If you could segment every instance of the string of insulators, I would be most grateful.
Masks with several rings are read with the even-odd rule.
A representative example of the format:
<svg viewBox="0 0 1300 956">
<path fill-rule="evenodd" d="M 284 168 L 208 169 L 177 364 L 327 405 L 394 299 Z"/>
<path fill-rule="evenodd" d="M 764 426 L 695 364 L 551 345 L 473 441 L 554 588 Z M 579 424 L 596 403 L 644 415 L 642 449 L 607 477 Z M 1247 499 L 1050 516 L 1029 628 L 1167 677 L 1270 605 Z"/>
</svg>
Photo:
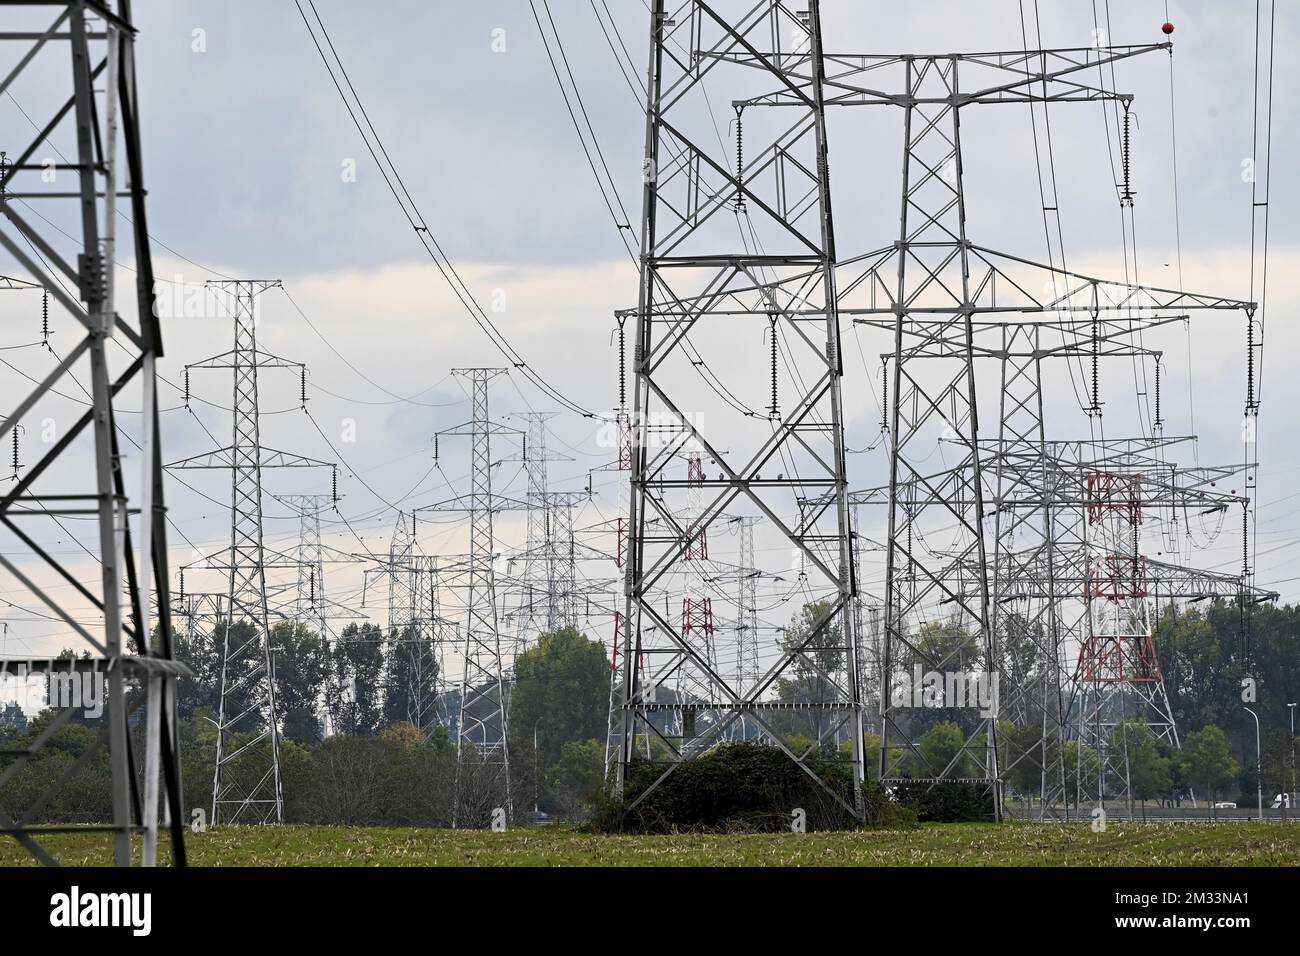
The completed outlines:
<svg viewBox="0 0 1300 956">
<path fill-rule="evenodd" d="M 190 404 L 190 370 L 188 366 L 184 370 L 184 405 L 187 410 L 189 410 Z"/>
<path fill-rule="evenodd" d="M 906 529 L 906 535 L 908 558 L 908 569 L 907 574 L 909 579 L 914 579 L 915 571 L 913 556 L 913 528 L 911 519 L 910 509 L 908 509 L 908 521 Z"/>
<path fill-rule="evenodd" d="M 775 313 L 769 313 L 769 317 L 771 384 L 771 403 L 768 409 L 768 416 L 770 420 L 778 420 L 780 416 L 778 397 L 778 354 L 776 317 Z"/>
<path fill-rule="evenodd" d="M 435 432 L 434 439 L 434 452 L 433 457 L 435 464 L 438 460 L 439 456 L 439 436 Z"/>
<path fill-rule="evenodd" d="M 1162 427 L 1163 423 L 1161 408 L 1161 362 L 1158 355 L 1155 361 L 1155 415 L 1153 423 L 1154 427 L 1158 429 Z"/>
<path fill-rule="evenodd" d="M 1131 188 L 1131 148 L 1130 113 L 1126 104 L 1122 122 L 1122 159 L 1123 183 L 1121 197 L 1121 204 L 1132 207 L 1134 194 Z"/>
<path fill-rule="evenodd" d="M 881 393 L 881 427 L 882 431 L 888 430 L 888 367 L 886 362 L 882 362 Z"/>
<path fill-rule="evenodd" d="M 746 211 L 743 186 L 743 125 L 742 121 L 743 107 L 738 107 L 736 111 L 736 166 L 737 196 L 735 206 L 737 212 L 742 213 Z"/>
<path fill-rule="evenodd" d="M 183 603 L 185 596 L 185 568 L 182 566 L 179 570 L 179 598 Z"/>
<path fill-rule="evenodd" d="M 626 378 L 625 371 L 626 367 L 625 326 L 626 317 L 620 316 L 619 320 L 618 337 L 619 361 L 618 385 L 619 393 L 619 406 L 621 410 L 626 408 Z"/>
<path fill-rule="evenodd" d="M 305 365 L 300 367 L 300 407 L 305 410 L 305 404 L 307 400 L 306 387 L 306 374 Z"/>
<path fill-rule="evenodd" d="M 334 505 L 337 505 L 338 500 L 337 479 L 337 464 L 332 466 L 332 501 Z"/>
<path fill-rule="evenodd" d="M 15 426 L 12 433 L 12 478 L 17 478 L 22 467 L 19 460 L 19 427 Z"/>
<path fill-rule="evenodd" d="M 1243 563 L 1242 567 L 1243 583 L 1248 579 L 1250 574 L 1249 555 L 1249 529 L 1248 504 L 1243 501 L 1242 508 L 1242 545 Z"/>
<path fill-rule="evenodd" d="M 1259 405 L 1255 397 L 1254 375 L 1255 353 L 1253 312 L 1247 312 L 1247 381 L 1246 414 L 1250 415 L 1257 412 Z"/>
<path fill-rule="evenodd" d="M 1091 359 L 1091 406 L 1088 412 L 1090 416 L 1100 416 L 1101 412 L 1099 397 L 1099 351 L 1100 343 L 1099 320 L 1099 311 L 1095 307 L 1092 312 L 1091 347 L 1092 354 Z"/>
<path fill-rule="evenodd" d="M 309 589 L 309 600 L 311 605 L 314 606 L 316 602 L 315 585 L 315 569 L 311 568 L 309 571 L 309 580 L 310 584 Z"/>
<path fill-rule="evenodd" d="M 42 299 L 42 336 L 43 340 L 42 344 L 48 348 L 48 341 L 50 332 L 49 327 L 49 295 L 48 290 L 43 290 Z"/>
</svg>

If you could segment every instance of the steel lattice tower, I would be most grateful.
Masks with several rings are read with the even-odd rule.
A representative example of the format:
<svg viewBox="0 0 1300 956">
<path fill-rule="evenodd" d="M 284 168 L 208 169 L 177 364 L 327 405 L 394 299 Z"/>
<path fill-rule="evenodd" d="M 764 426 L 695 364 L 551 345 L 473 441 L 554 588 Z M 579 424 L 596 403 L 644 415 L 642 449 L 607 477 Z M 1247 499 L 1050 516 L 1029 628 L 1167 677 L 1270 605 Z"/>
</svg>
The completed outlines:
<svg viewBox="0 0 1300 956">
<path fill-rule="evenodd" d="M 518 625 L 520 647 L 526 647 L 530 635 L 539 633 L 536 598 L 549 588 L 549 564 L 544 553 L 547 519 L 545 497 L 547 490 L 546 422 L 555 413 L 539 413 L 535 412 L 522 415 L 528 423 L 525 455 L 527 482 L 527 528 L 524 583 L 524 592 Z"/>
<path fill-rule="evenodd" d="M 549 543 L 548 532 L 552 519 L 549 509 L 547 462 L 571 460 L 568 456 L 548 452 L 546 422 L 556 416 L 554 412 L 525 412 L 518 415 L 528 422 L 523 456 L 527 478 L 527 534 L 524 558 L 524 578 L 517 623 L 519 652 L 526 649 L 529 642 L 544 630 L 550 631 L 555 629 L 556 609 L 554 603 L 554 562 Z M 547 595 L 545 609 L 539 609 L 539 599 L 543 594 Z"/>
<path fill-rule="evenodd" d="M 471 440 L 471 493 L 436 505 L 434 509 L 468 512 L 470 519 L 470 554 L 467 568 L 462 576 L 466 595 L 466 615 L 456 733 L 458 757 L 452 826 L 484 826 L 493 808 L 500 807 L 512 816 L 508 750 L 507 702 L 504 676 L 514 657 L 502 647 L 496 599 L 494 512 L 527 506 L 492 493 L 492 436 L 518 434 L 517 430 L 493 422 L 490 417 L 488 383 L 506 370 L 493 368 L 465 368 L 452 371 L 469 382 L 473 409 L 471 421 L 444 431 L 440 435 L 468 435 Z"/>
<path fill-rule="evenodd" d="M 414 528 L 414 517 L 399 511 L 391 540 L 387 570 L 389 582 L 389 601 L 390 681 L 387 693 L 392 694 L 399 690 L 393 679 L 402 680 L 401 695 L 405 702 L 405 719 L 428 736 L 445 717 L 439 710 L 439 692 L 441 673 L 441 618 L 438 611 L 437 558 L 420 554 Z"/>
<path fill-rule="evenodd" d="M 332 504 L 332 495 L 286 495 L 277 497 L 281 501 L 299 514 L 299 537 L 297 553 L 297 583 L 293 617 L 295 622 L 312 628 L 327 646 L 330 640 L 327 627 L 323 548 L 321 542 L 320 513 Z M 323 694 L 318 703 L 323 722 L 328 720 L 328 712 Z"/>
<path fill-rule="evenodd" d="M 639 296 L 634 340 L 631 487 L 624 589 L 626 603 L 609 747 L 619 755 L 612 785 L 620 796 L 636 758 L 635 735 L 652 734 L 670 757 L 647 784 L 626 795 L 633 805 L 645 799 L 674 768 L 713 747 L 743 716 L 798 763 L 846 727 L 852 743 L 853 794 L 830 793 L 851 814 L 862 816 L 862 713 L 858 671 L 844 455 L 840 339 L 824 109 L 824 62 L 818 1 L 798 15 L 781 2 L 761 2 L 724 17 L 702 2 L 687 5 L 671 18 L 661 0 L 651 10 Z M 751 687 L 717 671 L 667 610 L 672 572 L 691 546 L 740 498 L 761 517 L 765 533 L 790 543 L 808 563 L 810 593 L 818 610 L 805 635 L 772 650 L 771 665 Z M 744 124 L 747 149 L 740 170 L 718 145 L 702 83 L 707 74 L 709 95 L 735 98 L 775 87 L 790 93 L 790 108 Z M 788 371 L 780 407 L 773 401 L 779 366 L 760 345 L 752 347 L 751 368 L 773 372 L 744 381 L 745 396 L 727 398 L 713 367 L 746 361 L 740 345 L 770 330 L 773 355 L 781 341 Z M 702 477 L 700 514 L 683 524 L 689 482 L 667 474 L 687 446 L 707 457 L 720 475 Z M 803 668 L 815 675 L 821 699 L 773 702 L 777 682 Z M 817 711 L 821 739 L 802 747 L 782 723 L 792 704 Z M 694 715 L 694 735 L 665 736 L 651 717 L 659 712 Z M 698 692 L 697 700 L 660 703 L 656 689 L 679 678 Z M 802 515 L 799 502 L 817 494 L 830 494 L 827 505 Z"/>
<path fill-rule="evenodd" d="M 414 608 L 411 623 L 414 643 L 411 649 L 411 666 L 410 721 L 429 737 L 439 725 L 446 725 L 447 719 L 443 689 L 443 629 L 446 622 L 441 614 L 439 595 L 439 560 L 437 556 L 417 555 L 412 559 Z"/>
<path fill-rule="evenodd" d="M 297 581 L 292 620 L 315 630 L 328 649 L 333 650 L 337 639 L 337 628 L 331 621 L 361 619 L 365 615 L 328 599 L 325 575 L 326 549 L 321 540 L 321 514 L 338 504 L 336 495 L 277 495 L 275 498 L 299 514 L 299 539 L 296 557 Z M 326 736 L 338 733 L 335 723 L 336 708 L 332 708 L 331 700 L 340 700 L 344 685 L 341 672 L 331 675 L 332 683 L 322 694 L 318 702 L 320 716 Z"/>
<path fill-rule="evenodd" d="M 828 106 L 887 106 L 903 111 L 903 167 L 899 228 L 894 243 L 842 261 L 838 312 L 890 334 L 895 347 L 883 356 L 892 379 L 887 411 L 890 462 L 881 706 L 881 777 L 933 783 L 971 777 L 989 785 L 996 815 L 1002 813 L 1000 752 L 1013 764 L 1031 755 L 998 747 L 998 707 L 967 724 L 964 744 L 945 766 L 931 766 L 912 738 L 908 702 L 893 700 L 894 677 L 915 665 L 939 672 L 968 672 L 1003 681 L 1000 703 L 1011 701 L 1010 713 L 1025 713 L 1030 696 L 1047 716 L 1038 750 L 1065 734 L 1067 707 L 1062 698 L 1062 637 L 1054 579 L 1056 516 L 1048 481 L 1041 397 L 1044 358 L 1093 359 L 1093 416 L 1099 416 L 1096 364 L 1103 356 L 1150 356 L 1140 335 L 1198 309 L 1254 311 L 1250 302 L 1090 278 L 1051 262 L 1043 264 L 975 244 L 967 236 L 960 122 L 964 107 L 986 104 L 1120 103 L 1126 112 L 1133 96 L 1090 85 L 1088 79 L 1116 61 L 1170 47 L 1166 44 L 946 55 L 826 55 L 823 102 Z M 980 430 L 975 368 L 980 359 L 1001 360 L 998 448 L 988 455 Z M 1025 581 L 1010 553 L 1028 538 L 1046 559 L 1046 581 Z M 732 104 L 748 118 L 757 107 L 799 108 L 803 101 L 797 90 L 779 89 Z M 1035 506 L 1011 513 L 1007 506 L 1031 472 L 1039 477 Z M 1017 672 L 1010 649 L 1027 641 L 1035 645 L 1035 667 Z M 1003 613 L 1003 607 L 1024 592 L 1035 593 L 1036 606 Z M 942 468 L 928 461 L 938 445 L 944 449 Z M 1133 202 L 1127 175 L 1120 202 Z M 1005 470 L 1009 455 L 1020 467 Z M 893 73 L 897 89 L 884 88 Z"/>
<path fill-rule="evenodd" d="M 294 615 L 295 621 L 312 626 L 324 641 L 328 639 L 327 622 L 327 604 L 324 571 L 324 553 L 321 541 L 320 514 L 332 505 L 332 495 L 284 495 L 277 498 L 298 513 L 300 519 L 297 558 L 298 573 Z"/>
<path fill-rule="evenodd" d="M 1041 360 L 1048 355 L 1077 356 L 1090 346 L 1100 321 L 1105 341 L 1136 342 L 1134 318 L 1156 312 L 1141 328 L 1172 320 L 1158 310 L 1243 307 L 1241 302 L 1107 282 L 981 247 L 967 238 L 960 117 L 966 106 L 999 103 L 1130 102 L 1131 96 L 1086 85 L 1083 71 L 1168 46 L 1158 45 L 982 54 L 871 56 L 844 55 L 831 58 L 828 104 L 902 107 L 904 136 L 900 229 L 893 245 L 861 258 L 841 286 L 855 291 L 855 302 L 841 301 L 841 311 L 892 333 L 895 348 L 886 357 L 892 380 L 889 401 L 890 472 L 882 690 L 882 779 L 900 779 L 907 762 L 926 761 L 909 736 L 907 713 L 890 695 L 894 674 L 916 663 L 936 672 L 972 669 L 1004 677 L 993 554 L 1028 528 L 1051 535 L 1044 505 L 1012 524 L 988 526 L 998 512 L 987 504 L 1010 493 L 1003 474 L 981 454 L 976 382 L 977 360 L 1002 358 L 1001 441 L 1026 448 L 1042 462 Z M 1001 814 L 996 713 L 974 721 L 958 754 L 945 766 L 912 768 L 907 778 L 932 782 L 974 776 L 990 785 Z M 921 628 L 937 622 L 969 638 L 979 660 L 970 659 L 966 639 L 936 656 Z M 1042 600 L 1049 614 L 1042 655 L 1059 662 L 1058 632 L 1049 616 L 1057 601 L 1050 591 Z M 881 92 L 879 86 L 890 67 L 901 73 L 900 93 Z M 1040 325 L 1061 336 L 1065 344 L 1050 349 L 1039 342 Z M 938 468 L 928 461 L 937 443 L 944 445 L 946 467 Z M 997 312 L 1022 312 L 1030 321 L 1019 323 L 996 320 Z M 790 95 L 776 93 L 758 105 L 781 105 Z M 1058 728 L 1065 719 L 1058 704 L 1054 711 Z M 1047 681 L 1060 687 L 1059 672 Z"/>
<path fill-rule="evenodd" d="M 409 518 L 405 512 L 399 510 L 391 538 L 388 559 L 388 624 L 389 640 L 394 644 L 389 653 L 396 653 L 409 630 L 414 612 L 415 597 L 412 564 L 415 553 L 415 536 L 412 528 L 413 518 Z"/>
<path fill-rule="evenodd" d="M 700 528 L 688 540 L 682 560 L 681 570 L 683 595 L 681 605 L 680 631 L 682 638 L 695 646 L 708 671 L 718 673 L 716 629 L 712 598 L 707 592 L 712 570 L 709 554 L 707 528 L 700 522 L 703 512 L 703 458 L 697 450 L 686 453 L 687 496 L 681 519 L 689 526 Z M 710 695 L 708 684 L 698 685 L 690 680 L 689 668 L 679 668 L 675 690 L 675 704 L 685 704 L 697 697 L 708 699 Z M 693 737 L 697 734 L 694 710 L 678 710 L 675 715 L 678 719 L 676 732 L 684 737 Z"/>
<path fill-rule="evenodd" d="M 573 510 L 591 496 L 588 491 L 574 492 L 548 492 L 544 498 L 546 515 L 545 541 L 547 552 L 548 576 L 548 631 L 552 632 L 564 628 L 576 628 L 578 624 L 578 597 L 576 564 L 579 557 L 606 557 L 579 543 L 576 538 L 573 525 Z"/>
<path fill-rule="evenodd" d="M 162 351 L 147 223 L 131 3 L 123 1 L 16 4 L 29 17 L 52 13 L 48 28 L 0 31 L 0 54 L 9 59 L 0 88 L 11 97 L 29 81 L 62 104 L 0 171 L 0 247 L 47 295 L 56 321 L 66 317 L 75 334 L 55 367 L 0 421 L 0 440 L 7 440 L 28 416 L 67 414 L 51 397 L 64 390 L 85 392 L 92 406 L 75 414 L 55 442 L 0 495 L 0 527 L 13 539 L 0 542 L 0 566 L 17 581 L 6 593 L 28 595 L 69 627 L 91 656 L 74 667 L 106 675 L 105 709 L 101 729 L 73 765 L 107 745 L 112 805 L 111 823 L 98 829 L 111 839 L 117 865 L 130 866 L 136 853 L 135 835 L 141 833 L 140 860 L 147 867 L 157 862 L 160 787 L 169 819 L 173 861 L 185 864 L 174 681 L 189 671 L 172 659 L 172 629 L 155 364 Z M 13 807 L 12 781 L 78 708 L 59 708 L 49 730 L 0 770 L 0 832 L 10 835 L 47 866 L 57 862 L 39 840 L 58 828 L 34 823 L 61 789 L 79 782 L 66 776 L 32 802 Z M 98 537 L 85 547 L 99 565 L 98 585 L 48 551 L 31 535 L 39 521 L 69 514 L 90 519 Z M 72 156 L 56 188 L 44 180 L 37 150 L 68 135 L 76 145 L 63 147 Z M 119 429 L 116 414 L 118 395 L 138 383 L 141 433 L 139 443 Z M 117 313 L 115 266 L 119 258 L 131 261 L 137 278 L 127 315 Z M 143 768 L 128 736 L 128 712 L 143 704 Z M 124 436 L 142 464 L 138 481 L 124 471 Z M 20 569 L 11 556 L 24 549 L 34 553 L 38 571 Z M 45 578 L 76 593 L 61 601 L 48 591 Z M 126 357 L 110 372 L 110 339 Z M 54 248 L 68 239 L 76 254 L 66 258 Z M 81 623 L 87 616 L 102 617 L 103 631 Z M 91 467 L 67 468 L 74 453 Z M 132 686 L 144 690 L 134 703 L 127 695 Z M 54 224 L 59 217 L 69 221 L 69 232 Z"/>
<path fill-rule="evenodd" d="M 760 573 L 755 558 L 754 528 L 758 519 L 752 515 L 735 518 L 739 540 L 739 555 L 737 575 L 736 617 L 734 621 L 736 665 L 736 679 L 739 686 L 754 686 L 760 677 L 759 634 L 757 603 L 757 589 Z M 748 739 L 748 723 L 742 718 L 739 733 L 741 739 Z"/>
<path fill-rule="evenodd" d="M 280 715 L 275 700 L 275 673 L 266 582 L 267 567 L 300 568 L 296 559 L 267 551 L 263 538 L 263 469 L 274 468 L 335 467 L 329 463 L 268 448 L 260 442 L 259 371 L 263 369 L 294 369 L 306 378 L 303 365 L 260 350 L 257 343 L 257 296 L 280 285 L 280 280 L 220 280 L 206 283 L 228 296 L 234 331 L 232 350 L 186 367 L 232 371 L 232 445 L 167 465 L 169 470 L 228 470 L 231 475 L 231 543 L 223 561 L 208 559 L 203 567 L 227 572 L 226 617 L 221 623 L 222 661 L 211 823 L 283 822 L 283 802 L 279 754 Z M 230 750 L 232 736 L 252 729 L 255 738 Z"/>
</svg>

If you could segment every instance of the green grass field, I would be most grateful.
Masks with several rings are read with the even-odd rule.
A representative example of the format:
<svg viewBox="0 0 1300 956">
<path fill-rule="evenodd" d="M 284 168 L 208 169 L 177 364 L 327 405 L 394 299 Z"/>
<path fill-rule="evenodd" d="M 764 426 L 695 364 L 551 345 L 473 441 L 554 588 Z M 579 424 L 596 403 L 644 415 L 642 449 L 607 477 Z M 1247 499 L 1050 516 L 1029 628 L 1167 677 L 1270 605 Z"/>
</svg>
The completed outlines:
<svg viewBox="0 0 1300 956">
<path fill-rule="evenodd" d="M 190 864 L 198 866 L 556 866 L 684 865 L 689 866 L 1057 866 L 1300 866 L 1300 826 L 1268 824 L 1113 824 L 1103 833 L 1095 833 L 1086 825 L 1010 824 L 929 825 L 914 829 L 821 834 L 626 836 L 591 835 L 566 828 L 515 829 L 504 832 L 322 827 L 222 827 L 187 836 Z M 64 865 L 103 865 L 111 863 L 109 844 L 102 834 L 61 834 L 41 841 Z M 0 866 L 32 864 L 33 860 L 14 840 L 0 842 Z"/>
</svg>

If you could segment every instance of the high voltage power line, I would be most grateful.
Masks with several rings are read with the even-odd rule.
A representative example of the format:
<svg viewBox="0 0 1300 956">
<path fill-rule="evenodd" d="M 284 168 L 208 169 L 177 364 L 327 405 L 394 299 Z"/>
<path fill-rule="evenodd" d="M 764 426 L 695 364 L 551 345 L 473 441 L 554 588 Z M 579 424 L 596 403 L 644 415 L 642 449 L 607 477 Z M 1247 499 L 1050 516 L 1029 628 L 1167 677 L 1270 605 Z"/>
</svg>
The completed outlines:
<svg viewBox="0 0 1300 956">
<path fill-rule="evenodd" d="M 235 472 L 232 516 L 231 549 L 224 640 L 229 644 L 236 603 L 255 622 L 253 643 L 271 775 L 232 797 L 219 752 L 213 815 L 222 821 L 253 811 L 266 820 L 281 817 L 269 623 L 276 616 L 309 622 L 327 642 L 322 527 L 358 542 L 348 561 L 368 560 L 408 589 L 389 598 L 387 642 L 412 660 L 411 721 L 423 730 L 457 720 L 457 741 L 507 772 L 507 686 L 516 653 L 539 630 L 610 620 L 616 636 L 608 759 L 619 783 L 653 738 L 671 752 L 665 772 L 725 739 L 764 740 L 803 762 L 792 727 L 810 731 L 817 747 L 848 746 L 857 787 L 864 781 L 863 728 L 881 731 L 880 777 L 897 782 L 975 780 L 1004 808 L 1005 761 L 1042 760 L 1041 806 L 1065 796 L 1064 741 L 1087 743 L 1101 756 L 1096 800 L 1128 769 L 1114 730 L 1135 717 L 1177 746 L 1177 729 L 1160 680 L 1150 607 L 1175 599 L 1230 598 L 1240 602 L 1248 669 L 1251 602 L 1276 597 L 1253 587 L 1259 558 L 1295 542 L 1259 547 L 1256 442 L 1246 443 L 1244 495 L 1215 486 L 1241 468 L 1183 468 L 1170 463 L 1183 438 L 1166 436 L 1161 401 L 1162 354 L 1145 336 L 1180 317 L 1187 326 L 1191 417 L 1191 310 L 1247 312 L 1247 419 L 1259 408 L 1268 253 L 1274 10 L 1256 3 L 1254 145 L 1263 175 L 1251 188 L 1251 302 L 1183 292 L 1172 44 L 1046 49 L 1038 6 L 1019 5 L 1022 50 L 991 54 L 867 56 L 823 52 L 820 2 L 801 12 L 772 0 L 735 19 L 690 7 L 677 23 L 661 0 L 652 4 L 649 85 L 641 80 L 608 4 L 588 6 L 648 129 L 647 156 L 655 161 L 636 251 L 630 220 L 549 1 L 528 3 L 552 74 L 602 200 L 629 258 L 642 270 L 642 302 L 616 315 L 634 320 L 634 438 L 613 482 L 630 487 L 629 520 L 607 518 L 593 498 L 593 466 L 584 491 L 553 491 L 544 475 L 544 419 L 511 373 L 515 372 L 568 412 L 598 419 L 536 372 L 479 304 L 428 226 L 370 118 L 313 1 L 294 1 L 323 64 L 395 202 L 459 302 L 511 367 L 473 370 L 470 472 L 453 482 L 436 459 L 402 495 L 355 470 L 307 404 L 307 388 L 356 404 L 446 408 L 464 401 L 426 401 L 448 377 L 407 396 L 388 388 L 335 346 L 287 290 L 285 300 L 337 360 L 384 399 L 347 399 L 302 375 L 300 405 L 260 412 L 255 401 L 227 408 L 164 379 L 186 401 L 170 407 L 141 402 L 143 439 L 120 435 L 147 456 L 159 413 L 183 409 L 212 437 L 190 400 L 233 415 L 238 447 L 241 422 L 299 411 L 375 504 L 349 516 L 300 493 L 290 515 L 266 515 Z M 1028 105 L 1047 264 L 995 251 L 967 239 L 959 112 L 975 102 Z M 903 225 L 896 243 L 859 257 L 841 256 L 834 245 L 826 115 L 847 106 L 904 107 Z M 1113 283 L 1068 270 L 1050 106 L 1078 99 L 1099 103 L 1120 213 L 1124 279 Z M 1167 49 L 1178 290 L 1140 287 L 1129 93 L 1119 91 L 1116 64 Z M 921 767 L 911 716 L 890 695 L 899 667 L 968 663 L 1007 680 L 1007 720 L 1044 726 L 1030 746 L 1000 740 L 997 719 L 981 718 L 948 767 Z M 862 451 L 846 446 L 840 318 L 851 319 L 865 375 L 873 379 L 857 327 L 895 337 L 880 366 L 880 435 Z M 467 477 L 472 549 L 467 561 L 444 564 L 422 551 L 413 516 L 429 510 L 433 472 L 450 493 Z M 486 373 L 505 372 L 541 433 L 515 458 L 489 455 L 484 436 L 509 430 L 487 418 Z M 720 371 L 748 360 L 689 337 L 700 317 L 763 326 L 756 374 L 729 388 Z M 1062 441 L 1045 426 L 1042 365 L 1063 359 L 1089 437 Z M 292 616 L 269 601 L 264 571 L 278 564 L 263 519 L 300 520 Z M 1219 551 L 1227 509 L 1242 507 L 1242 567 L 1239 575 L 1181 567 L 1180 527 L 1195 550 Z M 59 257 L 26 235 L 7 247 L 74 316 L 80 276 L 58 276 Z M 1132 367 L 1135 438 L 1106 435 L 1120 400 L 1103 394 L 1098 367 L 1119 357 Z M 734 166 L 707 88 L 738 66 L 773 83 L 766 93 L 735 85 Z M 515 505 L 501 490 L 527 474 L 528 535 L 522 547 L 497 545 L 491 517 Z M 579 564 L 610 557 L 577 541 L 586 534 L 614 537 L 624 599 L 609 597 L 620 582 L 590 580 L 584 605 Z M 993 357 L 1002 363 L 995 433 L 979 430 L 975 366 Z M 845 455 L 884 448 L 889 486 L 850 492 Z M 103 570 L 136 574 L 81 540 L 69 528 L 109 518 L 68 513 L 28 500 Z M 692 421 L 675 390 L 693 376 L 704 381 L 731 427 Z M 464 646 L 458 713 L 447 710 L 441 644 Z M 1010 638 L 1032 642 L 1042 663 L 1030 679 L 1012 672 Z M 738 524 L 737 560 L 709 553 L 708 527 Z M 443 604 L 465 577 L 464 630 L 447 640 Z M 883 505 L 891 532 L 881 545 L 862 537 L 857 515 Z M 46 391 L 84 409 L 102 409 L 99 382 L 58 391 Z M 925 644 L 932 627 L 952 626 L 973 638 L 948 654 Z M 357 588 L 330 586 L 331 602 L 364 617 L 367 579 Z M 399 532 L 389 546 L 369 547 L 367 523 L 396 514 Z M 149 601 L 136 595 L 123 634 L 148 640 Z M 805 633 L 766 617 L 791 602 L 813 610 Z M 37 619 L 84 628 L 82 616 L 0 601 Z M 673 124 L 684 95 L 696 97 L 698 140 Z M 709 255 L 664 252 L 709 224 Z M 130 217 L 108 204 L 107 215 L 134 225 L 136 245 L 148 245 L 141 202 Z M 797 552 L 789 573 L 770 572 L 782 547 L 759 547 L 755 535 Z M 1142 553 L 1142 514 L 1171 554 Z M 502 646 L 501 614 L 518 614 L 519 647 Z M 882 575 L 883 598 L 864 595 L 861 564 Z M 874 91 L 892 69 L 901 69 L 904 95 Z M 521 578 L 494 570 L 499 555 L 526 562 Z M 54 351 L 47 331 L 38 346 L 62 368 L 76 355 Z M 1050 294 L 1028 294 L 1025 274 L 1045 274 Z M 521 471 L 494 485 L 493 469 L 517 461 Z M 799 118 L 774 134 L 763 113 Z M 483 822 L 484 805 L 461 806 L 464 821 Z M 254 436 L 254 470 L 273 466 Z M 7 213 L 32 208 L 22 195 L 9 195 Z M 430 534 L 444 550 L 459 525 Z M 56 584 L 102 604 L 74 579 Z M 670 424 L 647 424 L 645 412 L 658 409 Z M 0 359 L 34 386 L 44 380 Z M 544 614 L 529 593 L 545 585 Z M 139 342 L 114 340 L 129 359 Z M 32 539 L 27 554 L 55 557 Z M 1202 523 L 1193 541 L 1189 502 Z M 1111 24 L 1094 1 L 1093 24 Z M 772 163 L 776 187 L 758 177 Z M 213 506 L 224 503 L 181 481 Z M 219 740 L 234 729 L 219 716 Z M 861 814 L 860 793 L 844 807 Z"/>
<path fill-rule="evenodd" d="M 312 0 L 307 1 L 318 26 L 314 29 L 299 0 L 295 4 L 335 88 L 338 93 L 391 193 L 421 244 L 458 300 L 503 356 L 543 392 L 569 410 L 591 419 L 597 414 L 573 402 L 552 386 L 526 363 L 479 305 L 430 230 L 373 125 L 354 87 Z M 333 56 L 331 61 L 317 36 L 317 28 Z M 342 76 L 352 99 L 348 100 L 338 76 Z"/>
</svg>

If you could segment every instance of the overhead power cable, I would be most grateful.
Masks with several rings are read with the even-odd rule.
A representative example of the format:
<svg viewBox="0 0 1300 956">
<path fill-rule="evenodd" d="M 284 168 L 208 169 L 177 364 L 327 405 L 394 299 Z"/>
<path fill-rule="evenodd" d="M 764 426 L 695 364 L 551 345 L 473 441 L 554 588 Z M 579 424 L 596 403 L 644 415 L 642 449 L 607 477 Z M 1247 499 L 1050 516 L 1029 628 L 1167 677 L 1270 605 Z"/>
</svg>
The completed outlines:
<svg viewBox="0 0 1300 956">
<path fill-rule="evenodd" d="M 588 418 L 597 417 L 595 413 L 570 399 L 531 368 L 478 303 L 431 231 L 370 119 L 312 0 L 306 0 L 316 22 L 315 28 L 304 11 L 301 0 L 295 0 L 295 4 L 332 82 L 387 186 L 418 239 L 455 296 L 500 353 L 533 384 L 555 401 L 569 410 Z"/>
<path fill-rule="evenodd" d="M 364 373 L 331 343 L 320 331 L 285 287 L 281 286 L 281 290 L 292 307 L 327 348 L 351 370 L 366 382 L 393 399 L 395 403 L 406 403 L 433 408 L 447 407 L 451 405 L 461 404 L 462 400 L 443 402 L 426 402 L 418 400 L 418 396 L 426 394 L 445 382 L 451 377 L 450 373 L 438 382 L 429 386 L 412 396 L 402 396 L 393 392 Z M 376 403 L 364 402 L 360 404 L 378 404 Z"/>
</svg>

